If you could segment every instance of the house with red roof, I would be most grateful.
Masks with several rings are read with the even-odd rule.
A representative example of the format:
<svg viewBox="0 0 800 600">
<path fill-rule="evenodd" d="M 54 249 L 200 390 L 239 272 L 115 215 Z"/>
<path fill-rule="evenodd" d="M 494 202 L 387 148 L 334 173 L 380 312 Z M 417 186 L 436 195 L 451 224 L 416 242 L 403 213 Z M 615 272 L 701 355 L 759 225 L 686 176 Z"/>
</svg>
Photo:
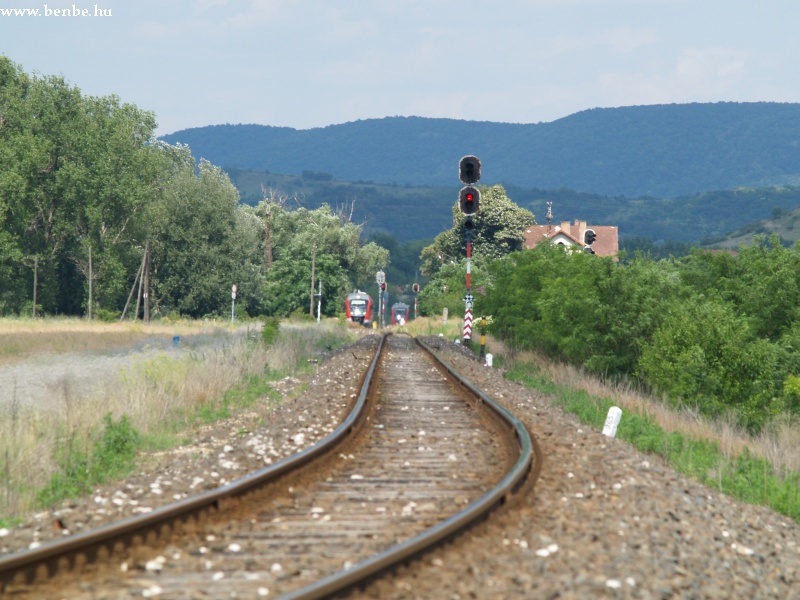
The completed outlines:
<svg viewBox="0 0 800 600">
<path fill-rule="evenodd" d="M 546 242 L 568 246 L 575 246 L 586 252 L 590 247 L 597 256 L 609 256 L 616 257 L 619 251 L 618 226 L 609 226 L 587 225 L 586 221 L 575 220 L 574 225 L 566 221 L 554 226 L 551 222 L 546 225 L 531 225 L 524 233 L 523 248 L 532 249 L 541 243 Z M 591 236 L 593 232 L 595 241 L 589 246 L 585 243 Z M 588 239 L 586 233 L 590 233 Z"/>
</svg>

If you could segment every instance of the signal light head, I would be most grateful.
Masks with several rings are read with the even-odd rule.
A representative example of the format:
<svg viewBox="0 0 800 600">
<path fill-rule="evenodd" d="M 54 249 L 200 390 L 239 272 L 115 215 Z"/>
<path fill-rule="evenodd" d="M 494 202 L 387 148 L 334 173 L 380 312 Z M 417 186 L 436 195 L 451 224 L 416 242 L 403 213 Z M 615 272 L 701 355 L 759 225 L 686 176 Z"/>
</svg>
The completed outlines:
<svg viewBox="0 0 800 600">
<path fill-rule="evenodd" d="M 459 165 L 459 177 L 462 182 L 469 185 L 476 183 L 480 180 L 481 172 L 481 165 L 480 160 L 475 156 L 469 155 L 461 158 Z"/>
<path fill-rule="evenodd" d="M 475 188 L 471 186 L 468 186 L 461 189 L 459 196 L 459 206 L 462 213 L 466 215 L 473 215 L 480 211 L 480 192 Z"/>
</svg>

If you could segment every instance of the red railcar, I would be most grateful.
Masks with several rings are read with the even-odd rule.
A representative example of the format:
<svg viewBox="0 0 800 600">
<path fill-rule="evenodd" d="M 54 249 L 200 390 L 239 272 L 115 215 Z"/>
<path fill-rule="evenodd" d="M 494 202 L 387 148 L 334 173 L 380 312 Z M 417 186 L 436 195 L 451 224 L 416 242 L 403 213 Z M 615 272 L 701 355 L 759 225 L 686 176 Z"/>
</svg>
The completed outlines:
<svg viewBox="0 0 800 600">
<path fill-rule="evenodd" d="M 366 326 L 370 326 L 373 319 L 373 302 L 371 297 L 367 294 L 361 291 L 357 291 L 347 295 L 345 301 L 346 320 L 360 323 Z"/>
<path fill-rule="evenodd" d="M 406 324 L 410 319 L 410 307 L 406 303 L 398 302 L 391 306 L 391 324 L 395 325 L 399 324 L 400 325 Z"/>
</svg>

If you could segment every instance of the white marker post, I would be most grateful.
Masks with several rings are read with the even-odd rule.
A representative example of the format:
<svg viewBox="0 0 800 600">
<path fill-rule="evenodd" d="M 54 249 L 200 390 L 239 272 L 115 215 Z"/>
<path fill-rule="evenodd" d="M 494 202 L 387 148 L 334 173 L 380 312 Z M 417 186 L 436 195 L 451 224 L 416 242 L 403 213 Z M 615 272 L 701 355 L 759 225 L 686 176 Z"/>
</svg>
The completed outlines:
<svg viewBox="0 0 800 600">
<path fill-rule="evenodd" d="M 237 290 L 237 288 L 236 284 L 233 284 L 231 290 L 232 305 L 231 312 L 231 323 L 235 322 L 234 321 L 234 316 L 235 302 Z"/>
<path fill-rule="evenodd" d="M 617 429 L 621 419 L 622 413 L 621 409 L 613 405 L 609 410 L 602 432 L 606 436 L 614 438 L 616 435 Z"/>
</svg>

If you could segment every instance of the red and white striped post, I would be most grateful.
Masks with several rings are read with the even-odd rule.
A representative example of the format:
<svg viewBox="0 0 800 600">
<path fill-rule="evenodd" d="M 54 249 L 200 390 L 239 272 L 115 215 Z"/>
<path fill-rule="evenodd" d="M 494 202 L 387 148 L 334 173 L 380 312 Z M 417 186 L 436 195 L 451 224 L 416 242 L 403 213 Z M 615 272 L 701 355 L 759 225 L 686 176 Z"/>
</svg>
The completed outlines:
<svg viewBox="0 0 800 600">
<path fill-rule="evenodd" d="M 473 300 L 471 293 L 471 232 L 468 227 L 466 234 L 466 286 L 465 307 L 465 317 L 462 335 L 464 344 L 469 345 L 471 341 L 472 333 L 472 324 L 473 320 L 472 316 Z"/>
</svg>

